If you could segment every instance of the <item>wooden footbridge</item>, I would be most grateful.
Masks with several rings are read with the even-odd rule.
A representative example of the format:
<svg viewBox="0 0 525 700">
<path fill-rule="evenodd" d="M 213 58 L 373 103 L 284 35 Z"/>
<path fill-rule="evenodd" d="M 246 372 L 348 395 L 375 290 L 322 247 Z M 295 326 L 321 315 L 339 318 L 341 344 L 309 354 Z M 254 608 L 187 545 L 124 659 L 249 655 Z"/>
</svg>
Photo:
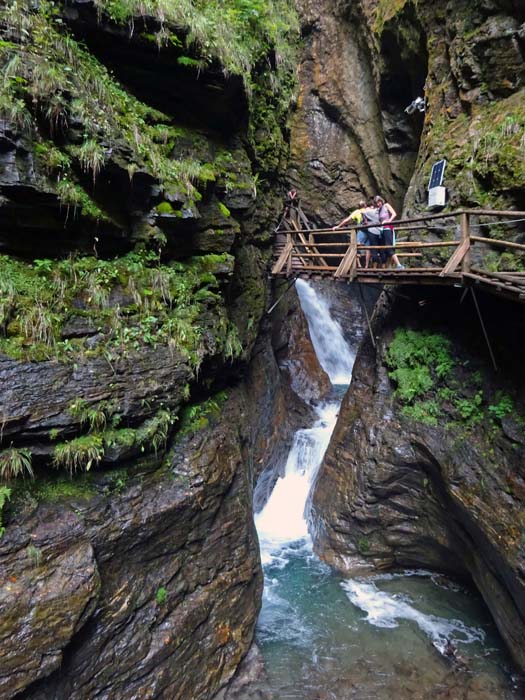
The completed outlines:
<svg viewBox="0 0 525 700">
<path fill-rule="evenodd" d="M 365 254 L 367 250 L 387 250 L 388 246 L 365 246 L 357 244 L 357 230 L 364 230 L 372 226 L 353 225 L 342 229 L 312 229 L 300 206 L 293 204 L 288 206 L 276 231 L 275 261 L 272 270 L 272 276 L 290 278 L 328 277 L 336 280 L 366 284 L 421 285 L 451 285 L 483 290 L 525 303 L 525 244 L 508 239 L 510 230 L 514 238 L 525 241 L 525 212 L 467 209 L 444 214 L 433 214 L 393 222 L 397 237 L 396 252 L 404 266 L 402 270 L 385 267 L 365 267 Z"/>
</svg>

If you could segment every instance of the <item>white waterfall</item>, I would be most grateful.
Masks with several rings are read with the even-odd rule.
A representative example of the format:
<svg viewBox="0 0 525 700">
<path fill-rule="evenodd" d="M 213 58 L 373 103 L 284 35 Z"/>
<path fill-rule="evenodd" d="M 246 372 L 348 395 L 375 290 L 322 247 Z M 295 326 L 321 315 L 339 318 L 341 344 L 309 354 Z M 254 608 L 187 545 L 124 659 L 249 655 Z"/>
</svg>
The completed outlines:
<svg viewBox="0 0 525 700">
<path fill-rule="evenodd" d="M 350 383 L 355 356 L 345 340 L 340 324 L 331 316 L 327 301 L 320 296 L 310 284 L 298 278 L 296 285 L 302 308 L 307 318 L 312 341 L 316 354 L 321 365 L 328 375 L 333 385 L 346 385 Z"/>
<path fill-rule="evenodd" d="M 318 419 L 312 428 L 299 430 L 295 435 L 293 444 L 287 460 L 284 477 L 279 478 L 265 507 L 256 518 L 256 525 L 259 537 L 263 564 L 273 561 L 277 553 L 288 544 L 299 540 L 309 541 L 309 536 L 305 508 L 311 485 L 329 443 L 337 419 L 339 404 L 334 402 L 322 405 L 318 410 Z"/>
<path fill-rule="evenodd" d="M 311 486 L 329 443 L 337 419 L 340 403 L 334 400 L 316 408 L 318 417 L 312 428 L 299 430 L 296 434 L 287 462 L 284 476 L 279 478 L 265 507 L 256 518 L 256 525 L 259 536 L 263 564 L 278 561 L 285 546 L 295 542 L 310 543 L 305 508 Z M 320 363 L 334 385 L 349 384 L 351 377 L 354 355 L 344 338 L 340 324 L 330 316 L 328 304 L 306 281 L 298 280 L 296 284 L 302 307 L 307 319 L 313 344 Z"/>
</svg>

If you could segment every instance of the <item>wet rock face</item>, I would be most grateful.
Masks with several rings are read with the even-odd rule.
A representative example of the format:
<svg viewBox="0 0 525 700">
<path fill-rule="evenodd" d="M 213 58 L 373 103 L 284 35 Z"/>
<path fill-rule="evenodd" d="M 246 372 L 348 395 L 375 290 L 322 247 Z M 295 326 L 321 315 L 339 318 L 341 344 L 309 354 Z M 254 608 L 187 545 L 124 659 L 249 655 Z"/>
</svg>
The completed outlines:
<svg viewBox="0 0 525 700">
<path fill-rule="evenodd" d="M 168 456 L 169 466 L 159 471 L 140 471 L 121 488 L 107 496 L 101 483 L 98 496 L 41 507 L 10 526 L 0 543 L 2 579 L 2 645 L 11 652 L 2 655 L 1 668 L 2 697 L 10 697 L 25 688 L 22 698 L 84 698 L 102 694 L 109 698 L 155 697 L 208 698 L 229 679 L 250 643 L 261 592 L 261 573 L 251 511 L 251 440 L 241 416 L 247 408 L 246 397 L 239 391 L 225 407 L 225 422 L 182 441 Z M 43 677 L 43 684 L 30 685 Z"/>
<path fill-rule="evenodd" d="M 299 69 L 300 89 L 297 110 L 292 123 L 290 180 L 300 191 L 306 213 L 316 224 L 333 225 L 347 212 L 356 207 L 363 194 L 370 196 L 382 190 L 390 198 L 395 191 L 382 129 L 381 109 L 376 92 L 376 83 L 369 51 L 360 28 L 359 14 L 355 7 L 330 0 L 321 3 L 302 0 L 298 3 L 305 35 L 305 48 Z"/>
<path fill-rule="evenodd" d="M 432 163 L 445 157 L 448 161 L 445 185 L 449 188 L 450 206 L 465 205 L 487 207 L 488 202 L 495 208 L 524 208 L 520 191 L 524 185 L 518 141 L 504 126 L 520 120 L 525 96 L 523 25 L 525 18 L 522 4 L 496 0 L 474 5 L 468 2 L 434 4 L 430 2 L 417 3 L 415 12 L 427 37 L 428 71 L 425 87 L 427 106 L 421 149 L 405 203 L 406 211 L 410 214 L 425 208 L 427 201 L 426 188 Z M 386 27 L 404 26 L 403 13 L 399 13 Z M 493 143 L 495 147 L 482 150 L 481 143 Z"/>
<path fill-rule="evenodd" d="M 64 649 L 94 611 L 100 592 L 100 578 L 93 548 L 89 541 L 72 542 L 57 550 L 57 555 L 48 567 L 43 565 L 41 545 L 43 540 L 63 539 L 62 527 L 55 527 L 50 523 L 44 536 L 41 525 L 32 537 L 25 535 L 22 542 L 7 544 L 6 556 L 2 557 L 3 573 L 3 585 L 0 606 L 2 613 L 2 637 L 5 643 L 1 666 L 0 689 L 4 697 L 9 697 L 34 681 L 49 675 L 61 665 Z M 77 523 L 71 512 L 63 521 L 63 528 L 74 527 Z M 31 630 L 31 641 L 28 646 L 24 641 Z"/>
<path fill-rule="evenodd" d="M 269 684 L 267 680 L 263 657 L 257 645 L 253 644 L 251 649 L 243 660 L 234 678 L 229 686 L 223 690 L 219 692 L 213 700 L 276 700 L 275 696 L 270 689 Z"/>
<path fill-rule="evenodd" d="M 176 410 L 181 405 L 184 385 L 191 380 L 192 373 L 183 357 L 166 349 L 159 349 L 154 353 L 145 349 L 129 357 L 116 359 L 114 365 L 103 358 L 82 361 L 75 366 L 56 362 L 23 363 L 0 357 L 0 379 L 6 388 L 0 400 L 0 411 L 4 424 L 4 437 L 6 441 L 15 439 L 33 447 L 34 454 L 52 453 L 53 447 L 47 444 L 50 430 L 56 430 L 61 437 L 73 435 L 82 429 L 80 418 L 71 412 L 71 405 L 80 397 L 92 405 L 102 402 L 116 401 L 124 419 L 133 424 L 139 424 L 155 413 L 155 408 L 162 405 Z"/>
<path fill-rule="evenodd" d="M 305 210 L 314 223 L 330 226 L 355 207 L 363 194 L 370 196 L 382 191 L 398 211 L 413 215 L 427 208 L 427 186 L 432 164 L 444 157 L 448 162 L 446 177 L 450 205 L 524 209 L 523 188 L 524 182 L 520 141 L 525 90 L 523 25 L 525 18 L 522 3 L 499 0 L 481 3 L 454 2 L 362 0 L 358 3 L 301 0 L 298 4 L 302 19 L 305 47 L 299 70 L 300 90 L 292 127 L 292 160 L 288 178 L 301 193 Z M 404 110 L 416 97 L 426 97 L 426 116 L 418 112 L 408 115 Z"/>
<path fill-rule="evenodd" d="M 259 79 L 274 86 L 249 100 L 242 78 L 210 58 L 201 70 L 197 46 L 184 46 L 184 30 L 147 15 L 113 22 L 89 0 L 57 3 L 57 16 L 40 3 L 15 3 L 13 17 L 0 8 L 2 62 L 16 52 L 12 85 L 22 86 L 24 125 L 0 119 L 0 250 L 5 267 L 0 286 L 12 301 L 0 312 L 0 380 L 4 389 L 0 403 L 0 454 L 29 455 L 36 481 L 9 484 L 13 496 L 1 512 L 0 565 L 0 696 L 35 698 L 170 698 L 208 700 L 225 688 L 251 644 L 260 602 L 262 577 L 252 511 L 252 485 L 266 456 L 279 465 L 294 430 L 267 323 L 258 334 L 270 294 L 266 275 L 273 227 L 281 200 L 273 184 L 287 152 L 282 115 L 272 111 L 283 95 L 273 84 L 274 62 L 253 69 Z M 55 89 L 31 99 L 32 79 L 43 66 L 61 79 L 56 91 L 63 99 L 68 119 L 46 119 Z M 74 288 L 86 270 L 65 281 L 58 271 L 65 262 L 88 266 L 94 282 L 91 291 Z M 49 320 L 44 340 L 31 338 L 33 306 Z M 61 301 L 38 290 L 52 290 L 60 277 Z M 273 141 L 258 125 L 263 107 Z M 210 403 L 212 416 L 203 412 L 200 401 Z M 170 333 L 159 333 L 170 315 Z M 57 456 L 62 448 L 69 456 L 59 464 Z M 41 354 L 32 352 L 39 343 L 46 345 Z"/>
<path fill-rule="evenodd" d="M 523 524 L 524 445 L 500 424 L 480 418 L 473 428 L 453 417 L 462 386 L 487 361 L 478 332 L 463 313 L 456 316 L 431 302 L 424 312 L 416 303 L 398 303 L 397 308 L 380 307 L 376 316 L 377 353 L 367 338 L 357 356 L 352 383 L 343 403 L 336 429 L 318 476 L 313 497 L 314 518 L 312 525 L 317 552 L 330 564 L 351 575 L 379 569 L 428 568 L 472 580 L 482 594 L 517 664 L 525 668 L 525 597 L 524 580 L 525 552 L 520 534 Z M 408 325 L 426 331 L 440 329 L 471 352 L 457 359 L 457 390 L 441 406 L 438 419 L 430 425 L 408 416 L 396 395 L 384 354 L 396 327 Z M 505 336 L 523 334 L 523 325 L 512 306 L 497 301 L 483 300 L 490 331 L 506 326 Z M 482 393 L 522 382 L 523 376 L 502 342 L 498 346 L 503 374 L 492 375 L 487 368 Z M 524 432 L 521 420 L 515 413 L 508 418 L 520 435 Z M 516 404 L 515 411 L 524 409 Z"/>
<path fill-rule="evenodd" d="M 254 674 L 259 677 L 260 662 L 253 651 L 229 691 L 227 685 L 250 646 L 260 603 L 262 577 L 252 512 L 252 485 L 265 463 L 269 471 L 260 479 L 259 499 L 263 502 L 285 459 L 295 430 L 305 422 L 308 411 L 289 386 L 275 359 L 269 321 L 258 341 L 244 379 L 206 428 L 198 421 L 169 451 L 142 457 L 140 451 L 115 458 L 120 465 L 133 463 L 132 469 L 115 473 L 100 471 L 88 482 L 66 482 L 66 493 L 40 505 L 28 495 L 13 515 L 0 542 L 0 608 L 2 645 L 10 651 L 0 659 L 0 694 L 34 699 L 104 697 L 111 698 L 158 697 L 207 700 L 220 691 L 219 698 L 241 698 L 249 683 L 254 698 L 266 697 L 264 678 L 253 685 Z M 20 405 L 19 419 L 6 423 L 5 431 L 24 431 L 25 440 L 38 444 L 39 435 L 46 436 L 52 424 L 66 431 L 79 428 L 66 408 L 68 387 L 98 372 L 79 367 L 72 378 L 59 363 L 28 365 L 36 391 L 39 373 L 64 372 L 49 387 L 62 387 L 36 410 L 35 396 L 24 414 L 25 392 L 12 390 Z M 121 384 L 123 402 L 137 419 L 155 399 L 159 383 L 169 400 L 176 402 L 184 368 L 172 355 L 172 362 L 158 362 L 160 377 L 142 361 L 143 373 L 134 374 L 125 360 L 114 368 Z M 289 320 L 286 330 L 296 338 L 305 321 L 296 306 L 294 321 Z M 305 338 L 302 346 L 308 357 L 314 352 Z M 291 308 L 298 300 L 292 297 L 284 306 Z M 281 342 L 285 342 L 285 328 L 279 327 Z M 66 496 L 69 484 L 76 495 Z"/>
</svg>

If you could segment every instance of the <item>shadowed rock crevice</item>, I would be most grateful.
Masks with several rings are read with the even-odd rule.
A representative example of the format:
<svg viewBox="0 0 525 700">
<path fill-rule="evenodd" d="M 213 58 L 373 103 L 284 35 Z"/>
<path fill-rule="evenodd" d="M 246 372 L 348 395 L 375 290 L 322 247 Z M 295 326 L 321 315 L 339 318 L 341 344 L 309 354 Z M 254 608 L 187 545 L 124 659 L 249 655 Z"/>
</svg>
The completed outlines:
<svg viewBox="0 0 525 700">
<path fill-rule="evenodd" d="M 246 128 L 248 106 L 242 78 L 237 75 L 226 76 L 218 61 L 213 65 L 204 65 L 197 55 L 189 56 L 183 44 L 187 31 L 183 28 L 164 23 L 151 16 L 134 17 L 128 25 L 118 24 L 100 16 L 92 2 L 70 0 L 66 7 L 65 18 L 75 33 L 83 39 L 94 54 L 113 71 L 118 78 L 135 96 L 192 128 L 203 127 L 230 135 L 241 127 Z M 173 36 L 173 40 L 160 49 L 156 42 L 159 32 Z M 208 109 L 213 103 L 213 110 Z"/>
<path fill-rule="evenodd" d="M 380 39 L 379 54 L 379 64 L 380 78 L 379 93 L 385 138 L 393 175 L 403 195 L 409 184 L 413 174 L 419 149 L 424 120 L 424 114 L 416 110 L 413 114 L 406 114 L 405 109 L 418 97 L 424 97 L 428 69 L 427 38 L 412 5 L 408 4 L 392 23 L 387 23 L 383 29 Z"/>
</svg>

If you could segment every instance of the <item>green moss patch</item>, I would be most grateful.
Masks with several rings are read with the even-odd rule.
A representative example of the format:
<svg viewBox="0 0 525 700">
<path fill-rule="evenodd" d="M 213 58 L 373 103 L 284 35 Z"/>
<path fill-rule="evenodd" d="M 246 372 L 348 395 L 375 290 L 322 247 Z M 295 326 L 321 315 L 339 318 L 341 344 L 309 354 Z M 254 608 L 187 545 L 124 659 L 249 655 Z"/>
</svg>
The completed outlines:
<svg viewBox="0 0 525 700">
<path fill-rule="evenodd" d="M 216 420 L 221 416 L 221 409 L 228 397 L 226 392 L 222 391 L 204 402 L 193 404 L 185 408 L 181 414 L 179 428 L 177 435 L 179 439 L 185 436 L 207 427 L 211 421 Z"/>
<path fill-rule="evenodd" d="M 42 360 L 55 357 L 74 360 L 79 354 L 91 355 L 133 351 L 145 346 L 167 345 L 185 355 L 191 364 L 197 368 L 204 351 L 205 331 L 213 331 L 218 341 L 218 351 L 231 358 L 239 349 L 234 347 L 235 328 L 227 316 L 218 275 L 223 276 L 233 269 L 233 257 L 227 254 L 197 257 L 182 263 L 161 264 L 156 253 L 140 251 L 112 260 L 101 260 L 94 257 L 73 257 L 61 261 L 37 260 L 30 264 L 0 255 L 0 351 L 16 359 Z M 77 318 L 89 320 L 98 333 L 99 343 L 89 350 L 80 338 L 63 339 L 62 334 L 72 313 Z"/>
<path fill-rule="evenodd" d="M 427 136 L 427 151 L 429 155 L 421 176 L 425 181 L 430 174 L 431 166 L 436 157 L 447 158 L 447 180 L 454 183 L 454 188 L 462 202 L 482 207 L 505 208 L 506 198 L 511 191 L 525 188 L 525 160 L 524 156 L 525 122 L 525 91 L 522 90 L 505 99 L 472 106 L 472 115 L 462 114 L 452 119 L 445 113 L 436 118 Z"/>
<path fill-rule="evenodd" d="M 452 342 L 441 334 L 397 328 L 385 354 L 386 363 L 390 370 L 389 375 L 396 385 L 395 396 L 401 405 L 400 413 L 405 417 L 431 426 L 454 427 L 470 430 L 484 422 L 489 430 L 498 430 L 502 420 L 513 414 L 520 423 L 522 419 L 518 416 L 516 401 L 507 393 L 500 390 L 495 393 L 485 390 L 483 375 L 472 368 L 470 359 L 454 356 Z"/>
</svg>

